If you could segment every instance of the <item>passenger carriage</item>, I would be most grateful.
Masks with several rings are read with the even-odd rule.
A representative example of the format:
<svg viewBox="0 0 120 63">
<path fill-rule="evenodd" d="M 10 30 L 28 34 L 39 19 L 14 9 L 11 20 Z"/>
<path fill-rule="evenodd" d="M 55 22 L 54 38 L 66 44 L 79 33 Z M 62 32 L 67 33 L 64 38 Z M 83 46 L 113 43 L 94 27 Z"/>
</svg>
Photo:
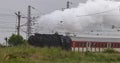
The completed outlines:
<svg viewBox="0 0 120 63">
<path fill-rule="evenodd" d="M 120 38 L 118 37 L 108 37 L 110 36 L 106 37 L 99 37 L 95 36 L 95 37 L 90 36 L 92 37 L 87 36 L 83 36 L 81 37 L 71 37 L 72 41 L 72 51 L 79 51 L 84 52 L 88 51 L 93 52 L 99 52 L 103 51 L 108 48 L 112 48 L 117 51 L 120 52 Z"/>
</svg>

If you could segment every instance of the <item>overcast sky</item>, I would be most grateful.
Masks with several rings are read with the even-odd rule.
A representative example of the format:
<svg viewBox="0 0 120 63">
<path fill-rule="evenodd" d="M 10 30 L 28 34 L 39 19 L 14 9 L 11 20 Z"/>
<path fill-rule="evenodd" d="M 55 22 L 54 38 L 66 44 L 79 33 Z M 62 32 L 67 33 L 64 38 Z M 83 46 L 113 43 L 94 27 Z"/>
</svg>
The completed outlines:
<svg viewBox="0 0 120 63">
<path fill-rule="evenodd" d="M 79 2 L 85 3 L 87 0 L 0 0 L 0 13 L 9 13 L 14 14 L 14 12 L 19 11 L 24 12 L 22 13 L 26 13 L 27 9 L 27 6 L 30 5 L 34 7 L 40 11 L 42 13 L 48 13 L 53 11 L 57 9 L 66 8 L 66 1 L 70 1 L 74 4 L 70 5 L 70 7 L 76 7 L 77 6 Z M 120 1 L 120 0 L 116 0 L 116 1 Z"/>
<path fill-rule="evenodd" d="M 23 12 L 27 11 L 27 6 L 30 5 L 31 5 L 37 9 L 38 9 L 43 13 L 50 12 L 57 9 L 65 8 L 66 6 L 66 1 L 69 1 L 67 0 L 0 0 L 0 8 L 1 10 L 0 11 L 10 10 L 11 11 L 16 11 L 14 10 L 19 11 L 23 11 Z M 78 5 L 78 2 L 84 2 L 87 0 L 68 0 L 74 3 L 70 6 L 73 7 Z"/>
<path fill-rule="evenodd" d="M 79 2 L 85 3 L 87 0 L 0 0 L 0 14 L 1 12 L 4 13 L 13 13 L 14 15 L 14 12 L 19 11 L 24 12 L 22 13 L 26 13 L 27 9 L 27 6 L 30 5 L 34 7 L 40 11 L 42 13 L 48 13 L 53 11 L 57 9 L 66 8 L 66 1 L 69 1 L 73 3 L 73 4 L 69 6 L 71 7 L 76 7 L 77 6 Z M 116 1 L 120 1 L 120 0 L 116 0 Z"/>
<path fill-rule="evenodd" d="M 36 11 L 31 12 L 33 13 L 39 13 L 39 12 L 47 14 L 45 13 L 49 13 L 55 10 L 61 10 L 62 8 L 66 8 L 66 2 L 68 1 L 72 2 L 72 5 L 70 5 L 71 8 L 74 7 L 78 6 L 79 2 L 84 3 L 88 0 L 0 0 L 0 40 L 2 40 L 3 42 L 4 38 L 5 37 L 6 37 L 12 33 L 14 33 L 13 30 L 15 30 L 16 18 L 15 14 L 13 13 L 15 12 L 20 11 L 23 13 L 21 14 L 26 16 L 27 12 L 27 6 L 30 5 L 36 8 L 38 10 Z M 116 0 L 116 1 L 120 1 L 120 0 Z M 14 16 L 11 16 L 12 15 Z M 9 32 L 10 31 L 12 32 Z"/>
</svg>

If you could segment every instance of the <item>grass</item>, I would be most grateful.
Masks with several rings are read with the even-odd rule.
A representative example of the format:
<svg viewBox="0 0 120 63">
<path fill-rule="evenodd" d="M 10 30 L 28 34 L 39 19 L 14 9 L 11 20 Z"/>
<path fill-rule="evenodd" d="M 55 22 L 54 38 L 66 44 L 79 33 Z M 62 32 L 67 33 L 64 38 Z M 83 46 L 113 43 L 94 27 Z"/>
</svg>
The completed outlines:
<svg viewBox="0 0 120 63">
<path fill-rule="evenodd" d="M 0 63 L 120 63 L 120 54 L 118 53 L 109 53 L 105 52 L 101 53 L 89 53 L 91 52 L 84 53 L 68 51 L 63 50 L 60 48 L 46 48 L 48 47 L 42 48 L 37 47 L 25 46 L 17 46 L 15 47 L 10 47 L 0 48 Z"/>
</svg>

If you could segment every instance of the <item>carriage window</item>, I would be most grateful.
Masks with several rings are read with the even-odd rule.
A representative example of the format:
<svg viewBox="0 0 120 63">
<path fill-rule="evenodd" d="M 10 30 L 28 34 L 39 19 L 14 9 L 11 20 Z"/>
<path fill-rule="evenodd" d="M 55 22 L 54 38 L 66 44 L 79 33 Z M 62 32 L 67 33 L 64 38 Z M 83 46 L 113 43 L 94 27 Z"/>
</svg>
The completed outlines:
<svg viewBox="0 0 120 63">
<path fill-rule="evenodd" d="M 115 44 L 114 42 L 113 47 L 116 47 L 116 43 Z"/>
<path fill-rule="evenodd" d="M 111 47 L 109 42 L 108 44 L 107 42 L 108 45 L 107 45 L 109 49 Z M 113 44 L 113 46 L 114 46 L 114 45 Z"/>
<path fill-rule="evenodd" d="M 82 47 L 82 43 L 79 43 L 80 47 Z"/>
<path fill-rule="evenodd" d="M 115 43 L 114 47 L 115 46 L 116 47 L 120 47 L 120 43 Z"/>
<path fill-rule="evenodd" d="M 120 43 L 118 43 L 118 47 L 120 47 Z"/>
<path fill-rule="evenodd" d="M 79 47 L 79 42 L 76 42 L 75 45 L 75 47 Z"/>
<path fill-rule="evenodd" d="M 87 43 L 85 41 L 84 46 L 85 48 Z"/>
<path fill-rule="evenodd" d="M 98 47 L 100 47 L 100 44 L 102 43 L 98 43 Z"/>
<path fill-rule="evenodd" d="M 114 43 L 113 42 L 112 47 L 115 47 L 117 45 Z"/>
<path fill-rule="evenodd" d="M 111 47 L 113 47 L 113 43 L 111 43 Z"/>
<path fill-rule="evenodd" d="M 92 46 L 95 47 L 96 45 L 96 43 L 93 43 Z"/>
<path fill-rule="evenodd" d="M 118 43 L 112 43 L 111 46 L 114 47 L 120 47 L 120 44 Z"/>
<path fill-rule="evenodd" d="M 101 47 L 104 47 L 104 43 L 101 43 Z"/>
<path fill-rule="evenodd" d="M 103 47 L 107 47 L 107 43 L 103 43 Z"/>
<path fill-rule="evenodd" d="M 114 47 L 118 47 L 118 43 L 114 43 L 117 45 Z"/>
<path fill-rule="evenodd" d="M 91 41 L 91 47 L 93 47 L 93 43 Z"/>
<path fill-rule="evenodd" d="M 101 47 L 103 47 L 103 44 L 105 43 L 101 43 Z"/>
<path fill-rule="evenodd" d="M 118 49 L 120 47 L 120 43 L 118 43 L 117 45 Z"/>
<path fill-rule="evenodd" d="M 117 43 L 117 47 L 119 47 L 119 43 Z"/>
<path fill-rule="evenodd" d="M 118 43 L 114 43 L 117 45 L 114 47 L 119 47 L 119 44 Z"/>
<path fill-rule="evenodd" d="M 97 47 L 97 43 L 93 43 L 95 44 L 92 46 Z"/>
<path fill-rule="evenodd" d="M 118 47 L 120 47 L 120 43 L 119 42 Z"/>
<path fill-rule="evenodd" d="M 93 43 L 91 41 L 91 47 L 93 47 Z"/>
</svg>

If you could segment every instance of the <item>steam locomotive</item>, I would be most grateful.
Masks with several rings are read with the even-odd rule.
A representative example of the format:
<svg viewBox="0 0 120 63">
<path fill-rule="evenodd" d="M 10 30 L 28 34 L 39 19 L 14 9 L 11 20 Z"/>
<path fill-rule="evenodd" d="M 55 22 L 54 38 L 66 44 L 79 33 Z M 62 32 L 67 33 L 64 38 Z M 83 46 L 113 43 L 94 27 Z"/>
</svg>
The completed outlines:
<svg viewBox="0 0 120 63">
<path fill-rule="evenodd" d="M 33 46 L 44 47 L 61 47 L 63 49 L 67 50 L 71 50 L 71 42 L 72 42 L 70 37 L 61 35 L 57 34 L 59 33 L 51 34 L 41 34 L 35 33 L 34 35 L 30 36 L 28 40 L 29 44 Z"/>
</svg>

